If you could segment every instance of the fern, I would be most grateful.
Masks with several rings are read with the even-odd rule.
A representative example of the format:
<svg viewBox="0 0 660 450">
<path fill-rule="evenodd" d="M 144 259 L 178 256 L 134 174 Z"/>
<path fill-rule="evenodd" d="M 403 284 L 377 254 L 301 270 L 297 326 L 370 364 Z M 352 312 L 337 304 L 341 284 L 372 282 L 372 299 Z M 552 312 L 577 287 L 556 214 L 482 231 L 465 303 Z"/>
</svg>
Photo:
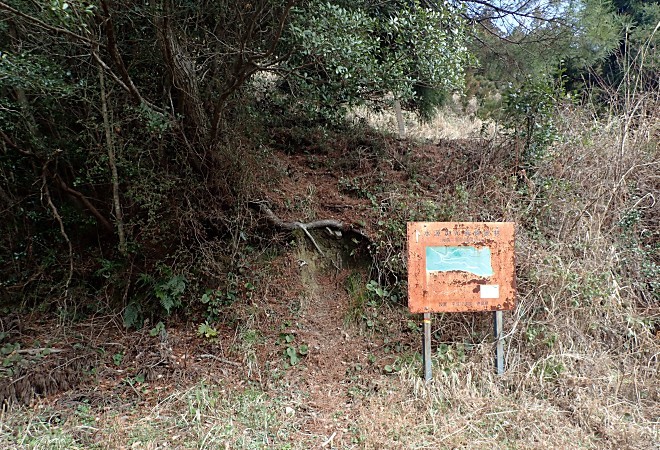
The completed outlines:
<svg viewBox="0 0 660 450">
<path fill-rule="evenodd" d="M 126 307 L 124 311 L 123 317 L 123 321 L 124 327 L 128 328 L 133 327 L 137 327 L 141 313 L 141 308 L 139 304 L 135 302 L 130 302 Z"/>
<path fill-rule="evenodd" d="M 168 281 L 157 284 L 155 288 L 155 295 L 159 300 L 161 305 L 165 310 L 168 315 L 170 314 L 173 309 L 181 306 L 181 297 L 185 291 L 187 280 L 181 274 L 170 278 Z"/>
</svg>

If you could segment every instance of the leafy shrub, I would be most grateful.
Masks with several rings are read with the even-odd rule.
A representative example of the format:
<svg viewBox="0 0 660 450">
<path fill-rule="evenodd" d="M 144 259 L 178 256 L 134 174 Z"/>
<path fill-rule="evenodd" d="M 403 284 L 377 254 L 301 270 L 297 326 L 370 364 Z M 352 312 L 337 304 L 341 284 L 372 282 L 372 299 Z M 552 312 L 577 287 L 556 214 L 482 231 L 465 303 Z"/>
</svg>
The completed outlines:
<svg viewBox="0 0 660 450">
<path fill-rule="evenodd" d="M 526 169 L 533 169 L 544 158 L 547 149 L 558 137 L 555 114 L 557 103 L 562 94 L 562 87 L 557 88 L 549 79 L 528 77 L 520 86 L 509 85 L 504 97 L 503 124 L 514 139 L 522 143 L 522 151 L 516 155 L 519 167 Z"/>
</svg>

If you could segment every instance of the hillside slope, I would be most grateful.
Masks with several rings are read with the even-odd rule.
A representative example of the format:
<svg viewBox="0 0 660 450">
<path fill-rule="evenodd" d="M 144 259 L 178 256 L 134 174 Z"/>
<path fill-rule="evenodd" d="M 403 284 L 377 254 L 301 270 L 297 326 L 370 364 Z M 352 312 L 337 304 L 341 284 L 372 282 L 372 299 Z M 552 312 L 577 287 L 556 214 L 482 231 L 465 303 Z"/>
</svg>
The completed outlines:
<svg viewBox="0 0 660 450">
<path fill-rule="evenodd" d="M 4 448 L 510 448 L 655 448 L 659 440 L 660 390 L 657 359 L 660 350 L 657 294 L 647 278 L 630 276 L 633 264 L 654 263 L 653 254 L 626 253 L 634 239 L 649 239 L 640 229 L 653 231 L 655 204 L 645 203 L 644 189 L 657 195 L 657 139 L 632 136 L 630 150 L 611 173 L 602 171 L 611 160 L 617 136 L 595 128 L 566 130 L 566 139 L 549 149 L 544 164 L 533 173 L 521 167 L 515 145 L 508 141 L 473 139 L 400 141 L 362 126 L 339 132 L 286 127 L 272 130 L 271 162 L 261 176 L 261 190 L 246 213 L 257 224 L 238 248 L 245 263 L 233 279 L 232 303 L 215 322 L 205 323 L 199 314 L 183 315 L 162 325 L 150 323 L 138 332 L 126 332 L 117 316 L 95 316 L 61 329 L 54 318 L 36 312 L 11 329 L 16 347 L 3 349 L 5 360 L 27 372 L 61 380 L 51 385 L 32 376 L 32 407 L 14 407 L 0 417 L 0 445 Z M 517 245 L 518 307 L 505 315 L 507 373 L 494 375 L 490 314 L 437 314 L 433 324 L 434 381 L 425 385 L 420 377 L 421 319 L 406 312 L 404 230 L 408 220 L 517 221 Z M 283 223 L 332 219 L 346 224 L 341 236 L 325 227 L 306 233 L 279 229 L 255 205 L 266 205 Z M 633 210 L 638 212 L 634 224 L 621 223 Z M 622 172 L 636 185 L 618 185 Z M 38 352 L 39 361 L 26 361 Z M 576 139 L 589 133 L 590 141 Z M 85 364 L 72 366 L 81 357 Z"/>
</svg>

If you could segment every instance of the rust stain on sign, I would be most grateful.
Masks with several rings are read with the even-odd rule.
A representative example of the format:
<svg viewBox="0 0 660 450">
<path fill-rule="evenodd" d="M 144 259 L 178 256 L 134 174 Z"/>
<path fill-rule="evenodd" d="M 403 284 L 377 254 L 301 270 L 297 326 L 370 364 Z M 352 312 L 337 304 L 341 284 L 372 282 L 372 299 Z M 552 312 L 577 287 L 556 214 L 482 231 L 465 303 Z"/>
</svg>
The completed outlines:
<svg viewBox="0 0 660 450">
<path fill-rule="evenodd" d="M 515 302 L 514 223 L 506 222 L 410 222 L 407 227 L 408 249 L 408 280 L 409 308 L 412 313 L 435 312 L 462 312 L 508 310 L 514 309 Z"/>
</svg>

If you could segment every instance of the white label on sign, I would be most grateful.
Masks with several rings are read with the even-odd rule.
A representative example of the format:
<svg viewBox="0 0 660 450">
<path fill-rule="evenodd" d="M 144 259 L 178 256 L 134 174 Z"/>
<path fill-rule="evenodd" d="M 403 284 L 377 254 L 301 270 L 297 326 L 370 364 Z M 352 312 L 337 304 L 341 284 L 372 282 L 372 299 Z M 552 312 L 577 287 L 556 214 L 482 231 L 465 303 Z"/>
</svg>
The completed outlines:
<svg viewBox="0 0 660 450">
<path fill-rule="evenodd" d="M 480 285 L 480 298 L 485 299 L 495 299 L 499 298 L 499 285 Z"/>
</svg>

